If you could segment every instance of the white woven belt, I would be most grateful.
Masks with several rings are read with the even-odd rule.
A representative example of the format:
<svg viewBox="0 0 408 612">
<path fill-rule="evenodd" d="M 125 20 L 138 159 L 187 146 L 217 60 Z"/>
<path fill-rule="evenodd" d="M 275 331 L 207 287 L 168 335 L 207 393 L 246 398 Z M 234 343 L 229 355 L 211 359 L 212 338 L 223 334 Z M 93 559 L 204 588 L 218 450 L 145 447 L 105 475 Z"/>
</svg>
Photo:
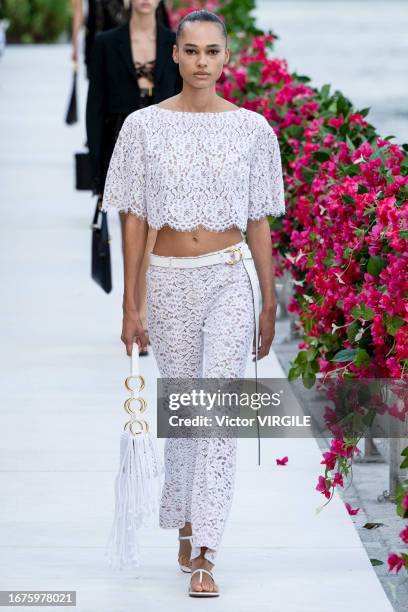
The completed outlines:
<svg viewBox="0 0 408 612">
<path fill-rule="evenodd" d="M 212 253 L 192 257 L 188 257 L 159 256 L 150 252 L 150 264 L 154 266 L 160 266 L 170 268 L 192 268 L 222 263 L 232 266 L 242 262 L 247 272 L 251 285 L 253 300 L 255 327 L 255 333 L 256 343 L 258 343 L 259 325 L 259 317 L 261 305 L 261 296 L 258 278 L 251 252 L 246 242 L 243 241 L 223 250 Z M 256 391 L 258 378 L 257 371 L 257 360 L 254 361 L 255 371 Z M 259 429 L 258 432 L 258 462 L 260 466 L 260 446 Z M 252 342 L 251 344 L 251 353 L 252 351 Z"/>
<path fill-rule="evenodd" d="M 222 263 L 233 265 L 244 259 L 252 259 L 252 255 L 248 246 L 245 242 L 241 242 L 226 249 L 215 252 L 197 256 L 190 257 L 180 256 L 162 256 L 150 253 L 150 265 L 172 268 L 192 268 Z"/>
</svg>

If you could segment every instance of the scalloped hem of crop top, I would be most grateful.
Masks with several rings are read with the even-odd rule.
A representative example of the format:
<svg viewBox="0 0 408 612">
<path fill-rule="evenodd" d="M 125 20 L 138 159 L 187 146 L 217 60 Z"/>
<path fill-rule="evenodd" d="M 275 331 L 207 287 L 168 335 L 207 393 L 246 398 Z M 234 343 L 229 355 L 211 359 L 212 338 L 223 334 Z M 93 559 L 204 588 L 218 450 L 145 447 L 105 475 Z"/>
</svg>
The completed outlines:
<svg viewBox="0 0 408 612">
<path fill-rule="evenodd" d="M 225 228 L 215 229 L 213 227 L 209 227 L 203 224 L 197 225 L 193 227 L 187 229 L 184 227 L 181 229 L 167 223 L 162 224 L 157 226 L 148 224 L 150 225 L 148 226 L 157 231 L 166 227 L 167 227 L 177 232 L 182 233 L 188 233 L 196 231 L 202 229 L 214 233 L 223 233 L 232 229 L 236 229 L 241 232 L 244 232 L 246 229 L 233 224 Z"/>
</svg>

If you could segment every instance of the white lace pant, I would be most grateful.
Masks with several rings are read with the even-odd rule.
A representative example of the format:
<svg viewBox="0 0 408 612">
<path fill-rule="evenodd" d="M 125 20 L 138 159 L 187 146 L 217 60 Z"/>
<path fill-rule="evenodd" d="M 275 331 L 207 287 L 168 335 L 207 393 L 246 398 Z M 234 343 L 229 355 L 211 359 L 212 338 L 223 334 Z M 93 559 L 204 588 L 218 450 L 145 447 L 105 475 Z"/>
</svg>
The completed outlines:
<svg viewBox="0 0 408 612">
<path fill-rule="evenodd" d="M 194 268 L 166 268 L 150 264 L 147 274 L 147 316 L 150 342 L 162 377 L 243 378 L 254 333 L 254 319 L 252 289 L 243 261 L 232 266 L 222 263 Z M 208 547 L 205 556 L 213 564 L 218 550 L 233 497 L 236 459 L 236 438 L 167 438 L 165 442 L 165 480 L 162 492 L 159 525 L 164 528 L 182 528 L 187 521 L 192 523 L 193 544 L 191 558 L 199 556 L 201 547 Z"/>
</svg>

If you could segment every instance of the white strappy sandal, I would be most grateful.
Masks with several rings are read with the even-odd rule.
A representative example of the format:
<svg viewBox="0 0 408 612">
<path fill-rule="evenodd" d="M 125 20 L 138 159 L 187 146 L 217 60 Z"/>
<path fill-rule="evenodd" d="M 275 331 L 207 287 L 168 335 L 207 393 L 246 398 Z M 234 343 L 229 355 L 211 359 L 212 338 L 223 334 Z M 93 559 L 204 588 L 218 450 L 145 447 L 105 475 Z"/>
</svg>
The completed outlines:
<svg viewBox="0 0 408 612">
<path fill-rule="evenodd" d="M 186 573 L 191 573 L 192 571 L 190 567 L 179 563 L 179 566 L 182 571 Z M 178 540 L 189 540 L 191 545 L 192 545 L 192 537 L 194 536 L 178 536 Z"/>
<path fill-rule="evenodd" d="M 191 580 L 190 578 L 190 583 L 188 593 L 191 596 L 206 597 L 219 596 L 219 591 L 211 591 L 213 592 L 205 591 L 196 591 L 192 590 L 191 585 Z M 200 572 L 200 582 L 202 582 L 202 574 L 204 573 L 208 574 L 214 581 L 214 578 L 211 572 L 207 570 L 202 568 L 198 568 L 192 572 L 192 576 L 190 577 L 192 578 L 195 573 Z"/>
</svg>

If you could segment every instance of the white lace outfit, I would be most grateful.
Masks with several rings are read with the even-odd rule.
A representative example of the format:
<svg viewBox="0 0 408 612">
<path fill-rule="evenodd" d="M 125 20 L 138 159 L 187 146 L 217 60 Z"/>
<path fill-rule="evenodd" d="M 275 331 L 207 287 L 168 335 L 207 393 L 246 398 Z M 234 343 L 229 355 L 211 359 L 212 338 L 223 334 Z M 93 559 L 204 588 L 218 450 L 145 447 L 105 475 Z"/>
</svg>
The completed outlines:
<svg viewBox="0 0 408 612">
<path fill-rule="evenodd" d="M 179 231 L 190 231 L 200 226 L 213 231 L 224 231 L 232 226 L 245 231 L 248 219 L 259 219 L 267 215 L 279 216 L 285 213 L 282 173 L 278 141 L 273 129 L 262 115 L 246 109 L 214 113 L 174 111 L 151 105 L 131 113 L 124 122 L 112 155 L 105 185 L 102 210 L 113 208 L 145 218 L 150 226 L 157 229 L 167 225 Z M 147 319 L 151 345 L 162 377 L 192 377 L 243 378 L 253 336 L 254 320 L 251 285 L 242 261 L 233 266 L 218 264 L 193 268 L 166 268 L 150 265 L 147 275 Z M 160 509 L 160 526 L 164 528 L 182 528 L 186 522 L 192 522 L 193 542 L 191 558 L 200 555 L 200 547 L 208 547 L 204 557 L 214 563 L 232 501 L 236 458 L 236 438 L 167 438 L 165 445 L 165 478 Z"/>
</svg>

